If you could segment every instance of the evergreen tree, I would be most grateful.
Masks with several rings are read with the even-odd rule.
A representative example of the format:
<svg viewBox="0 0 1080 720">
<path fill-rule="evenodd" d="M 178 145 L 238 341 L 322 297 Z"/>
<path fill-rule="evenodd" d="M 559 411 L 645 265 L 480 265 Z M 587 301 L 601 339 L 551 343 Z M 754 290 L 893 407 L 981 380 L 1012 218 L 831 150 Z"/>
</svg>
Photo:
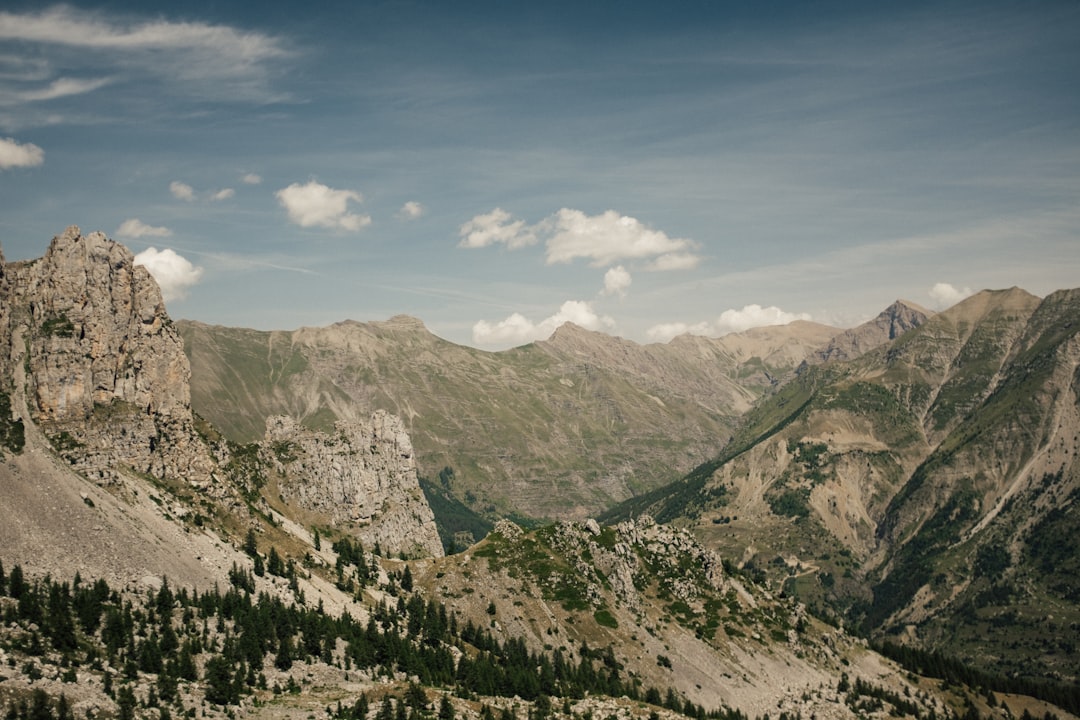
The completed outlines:
<svg viewBox="0 0 1080 720">
<path fill-rule="evenodd" d="M 267 571 L 272 575 L 284 577 L 286 573 L 284 562 L 278 553 L 276 547 L 272 546 L 267 561 Z"/>
<path fill-rule="evenodd" d="M 214 704 L 223 705 L 233 704 L 239 700 L 238 693 L 234 685 L 231 664 L 223 655 L 215 655 L 208 660 L 205 670 L 205 680 L 207 685 L 205 694 L 206 700 Z"/>
<path fill-rule="evenodd" d="M 128 685 L 124 685 L 118 690 L 116 699 L 117 707 L 117 720 L 134 720 L 135 716 L 136 700 L 133 690 Z"/>
<path fill-rule="evenodd" d="M 292 667 L 294 651 L 293 653 L 291 635 L 285 634 L 279 642 L 278 650 L 275 659 L 275 667 L 284 671 L 288 670 Z"/>
<path fill-rule="evenodd" d="M 455 711 L 453 705 L 450 700 L 448 695 L 443 695 L 441 699 L 438 714 L 438 720 L 454 720 L 455 716 Z"/>
<path fill-rule="evenodd" d="M 17 564 L 12 568 L 7 582 L 8 588 L 8 596 L 16 600 L 20 598 L 27 588 L 25 582 L 21 566 Z"/>
<path fill-rule="evenodd" d="M 258 557 L 257 541 L 255 532 L 253 528 L 249 528 L 247 532 L 243 546 L 243 551 L 252 558 Z"/>
</svg>

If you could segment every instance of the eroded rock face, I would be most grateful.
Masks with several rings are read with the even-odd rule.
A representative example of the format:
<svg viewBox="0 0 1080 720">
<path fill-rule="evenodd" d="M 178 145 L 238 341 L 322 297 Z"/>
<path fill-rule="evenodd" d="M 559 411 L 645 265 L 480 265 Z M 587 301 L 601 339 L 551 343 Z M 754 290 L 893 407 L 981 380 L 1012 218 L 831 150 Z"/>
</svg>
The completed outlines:
<svg viewBox="0 0 1080 720">
<path fill-rule="evenodd" d="M 102 483 L 116 478 L 116 467 L 126 467 L 158 477 L 182 478 L 196 485 L 208 484 L 212 463 L 206 448 L 195 433 L 190 402 L 190 368 L 181 341 L 166 313 L 160 290 L 145 268 L 135 265 L 131 251 L 97 232 L 84 236 L 74 225 L 53 240 L 43 259 L 6 265 L 3 296 L 6 320 L 2 351 L 8 369 L 25 369 L 25 404 L 32 419 L 76 470 Z"/>
<path fill-rule="evenodd" d="M 336 523 L 350 526 L 369 549 L 377 541 L 383 550 L 392 554 L 403 553 L 412 556 L 442 556 L 443 552 L 431 510 L 418 483 L 412 444 L 400 418 L 382 410 L 374 412 L 369 421 L 343 421 L 336 424 L 334 434 L 307 430 L 291 417 L 277 416 L 268 419 L 262 450 L 284 478 L 281 482 L 281 494 L 287 501 L 305 509 L 325 515 Z"/>
</svg>

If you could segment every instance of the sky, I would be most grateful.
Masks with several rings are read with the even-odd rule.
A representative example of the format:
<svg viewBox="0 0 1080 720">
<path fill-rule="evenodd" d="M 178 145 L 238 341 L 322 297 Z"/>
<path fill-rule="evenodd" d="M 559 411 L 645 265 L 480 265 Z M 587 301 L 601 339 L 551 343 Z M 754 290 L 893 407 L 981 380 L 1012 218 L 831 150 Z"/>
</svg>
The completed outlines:
<svg viewBox="0 0 1080 720">
<path fill-rule="evenodd" d="M 198 2 L 81 2 L 55 5 L 0 3 L 0 245 L 7 261 L 37 258 L 68 225 L 101 232 L 129 247 L 160 283 L 171 316 L 223 325 L 280 330 L 410 314 L 452 342 L 496 351 L 547 337 L 566 320 L 642 343 L 663 342 L 685 331 L 713 336 L 802 318 L 846 328 L 871 318 L 899 297 L 939 311 L 980 289 L 1019 286 L 1037 295 L 1080 285 L 1080 4 L 1073 2 L 559 2 Z"/>
</svg>

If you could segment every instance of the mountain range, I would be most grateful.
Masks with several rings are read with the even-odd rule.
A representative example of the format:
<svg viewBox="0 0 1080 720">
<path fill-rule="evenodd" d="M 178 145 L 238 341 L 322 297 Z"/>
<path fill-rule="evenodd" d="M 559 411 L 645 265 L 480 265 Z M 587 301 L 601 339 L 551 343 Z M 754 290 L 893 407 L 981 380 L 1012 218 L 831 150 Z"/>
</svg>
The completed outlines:
<svg viewBox="0 0 1080 720">
<path fill-rule="evenodd" d="M 984 291 L 937 315 L 901 300 L 859 328 L 844 330 L 803 322 L 717 338 L 685 337 L 648 346 L 564 325 L 549 340 L 494 354 L 443 342 L 410 317 L 271 333 L 171 320 L 154 281 L 122 245 L 72 227 L 54 239 L 41 260 L 0 264 L 0 658 L 0 701 L 14 718 L 70 702 L 80 714 L 310 717 L 353 717 L 393 711 L 473 717 L 563 715 L 633 717 L 863 717 L 877 712 L 920 718 L 1065 714 L 1079 710 L 1078 673 L 1077 452 L 1080 447 L 1080 291 L 1065 290 L 1040 299 L 1020 290 Z M 192 663 L 189 670 L 154 660 L 162 636 L 175 636 Z M 448 542 L 447 528 L 465 516 L 477 530 Z"/>
</svg>

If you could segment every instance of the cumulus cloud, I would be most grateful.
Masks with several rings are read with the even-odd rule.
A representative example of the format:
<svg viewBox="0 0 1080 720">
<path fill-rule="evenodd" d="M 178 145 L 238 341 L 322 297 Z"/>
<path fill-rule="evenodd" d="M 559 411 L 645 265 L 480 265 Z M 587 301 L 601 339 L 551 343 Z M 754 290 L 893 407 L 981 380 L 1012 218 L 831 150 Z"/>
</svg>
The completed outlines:
<svg viewBox="0 0 1080 720">
<path fill-rule="evenodd" d="M 691 325 L 683 322 L 673 322 L 654 325 L 646 330 L 647 337 L 654 342 L 667 342 L 677 336 L 687 334 L 705 336 L 709 336 L 713 334 L 712 326 L 706 322 L 702 322 Z"/>
<path fill-rule="evenodd" d="M 621 215 L 612 209 L 592 217 L 579 210 L 564 208 L 538 223 L 529 225 L 498 207 L 490 213 L 476 216 L 461 226 L 459 247 L 480 248 L 501 242 L 513 250 L 545 240 L 547 264 L 567 263 L 579 258 L 587 259 L 593 267 L 599 267 L 627 260 L 649 261 L 644 269 L 658 271 L 689 269 L 697 265 L 701 258 L 691 252 L 697 245 L 689 239 L 673 238 L 661 231 L 653 230 L 635 218 Z"/>
<path fill-rule="evenodd" d="M 654 325 L 645 332 L 652 341 L 665 342 L 681 334 L 689 334 L 716 337 L 735 332 L 741 332 L 756 327 L 787 324 L 799 320 L 812 320 L 808 313 L 789 313 L 775 306 L 763 307 L 757 304 L 749 304 L 738 310 L 732 309 L 725 310 L 715 321 L 705 321 L 693 324 L 677 322 Z"/>
<path fill-rule="evenodd" d="M 178 181 L 172 181 L 169 186 L 170 193 L 176 198 L 187 202 L 191 202 L 195 200 L 195 193 L 193 188 L 188 184 Z"/>
<path fill-rule="evenodd" d="M 124 238 L 159 237 L 167 237 L 172 235 L 172 231 L 168 228 L 163 226 L 152 226 L 147 224 L 136 218 L 132 218 L 124 221 L 119 227 L 115 233 L 117 237 Z"/>
<path fill-rule="evenodd" d="M 959 290 L 950 284 L 938 282 L 930 289 L 928 293 L 933 302 L 933 309 L 940 310 L 946 309 L 966 298 L 973 294 L 972 290 L 967 287 Z"/>
<path fill-rule="evenodd" d="M 499 243 L 505 244 L 509 249 L 516 249 L 537 243 L 538 239 L 534 229 L 526 224 L 524 220 L 514 219 L 508 212 L 496 207 L 492 212 L 476 216 L 462 225 L 459 230 L 460 241 L 458 247 L 471 248 L 480 248 Z"/>
<path fill-rule="evenodd" d="M 474 324 L 472 334 L 473 340 L 477 345 L 492 346 L 510 346 L 519 345 L 549 337 L 555 330 L 566 322 L 570 322 L 590 330 L 604 330 L 614 327 L 614 320 L 608 316 L 600 316 L 589 301 L 565 301 L 556 313 L 538 322 L 533 322 L 519 313 L 513 313 L 502 321 L 491 323 L 482 320 Z"/>
<path fill-rule="evenodd" d="M 165 302 L 186 297 L 188 289 L 199 281 L 203 273 L 203 269 L 194 265 L 171 249 L 167 248 L 159 251 L 152 246 L 134 256 L 134 263 L 145 267 L 159 284 Z"/>
<path fill-rule="evenodd" d="M 404 203 L 398 213 L 398 216 L 403 219 L 409 220 L 419 218 L 426 212 L 426 208 L 419 202 L 415 201 L 409 201 Z"/>
<path fill-rule="evenodd" d="M 602 293 L 606 295 L 617 295 L 623 298 L 632 282 L 631 274 L 621 265 L 607 270 L 604 277 L 604 288 Z"/>
<path fill-rule="evenodd" d="M 547 263 L 552 264 L 582 258 L 590 260 L 593 266 L 604 266 L 620 260 L 633 259 L 657 258 L 654 269 L 682 269 L 675 267 L 669 268 L 659 262 L 659 257 L 675 254 L 689 255 L 686 251 L 694 246 L 688 239 L 671 238 L 661 231 L 652 230 L 633 217 L 623 216 L 611 209 L 597 216 L 588 216 L 582 211 L 564 208 L 556 213 L 550 221 L 553 227 L 553 233 L 547 242 Z M 680 262 L 682 267 L 686 266 L 685 259 Z"/>
<path fill-rule="evenodd" d="M 235 194 L 235 190 L 231 188 L 224 188 L 211 194 L 210 199 L 212 201 L 220 201 L 232 198 Z"/>
<path fill-rule="evenodd" d="M 348 204 L 350 200 L 358 203 L 363 201 L 362 195 L 355 191 L 334 189 L 312 180 L 305 184 L 294 183 L 276 193 L 280 205 L 286 209 L 290 221 L 302 227 L 321 227 L 351 231 L 358 231 L 371 223 L 370 216 L 348 212 Z"/>
<path fill-rule="evenodd" d="M 25 143 L 21 144 L 12 138 L 0 138 L 0 170 L 17 167 L 32 167 L 41 165 L 44 161 L 44 151 L 38 146 L 31 143 Z"/>
<path fill-rule="evenodd" d="M 256 185 L 261 184 L 262 178 L 259 174 L 253 173 L 248 173 L 243 176 L 242 181 L 246 184 L 252 185 Z"/>
</svg>

